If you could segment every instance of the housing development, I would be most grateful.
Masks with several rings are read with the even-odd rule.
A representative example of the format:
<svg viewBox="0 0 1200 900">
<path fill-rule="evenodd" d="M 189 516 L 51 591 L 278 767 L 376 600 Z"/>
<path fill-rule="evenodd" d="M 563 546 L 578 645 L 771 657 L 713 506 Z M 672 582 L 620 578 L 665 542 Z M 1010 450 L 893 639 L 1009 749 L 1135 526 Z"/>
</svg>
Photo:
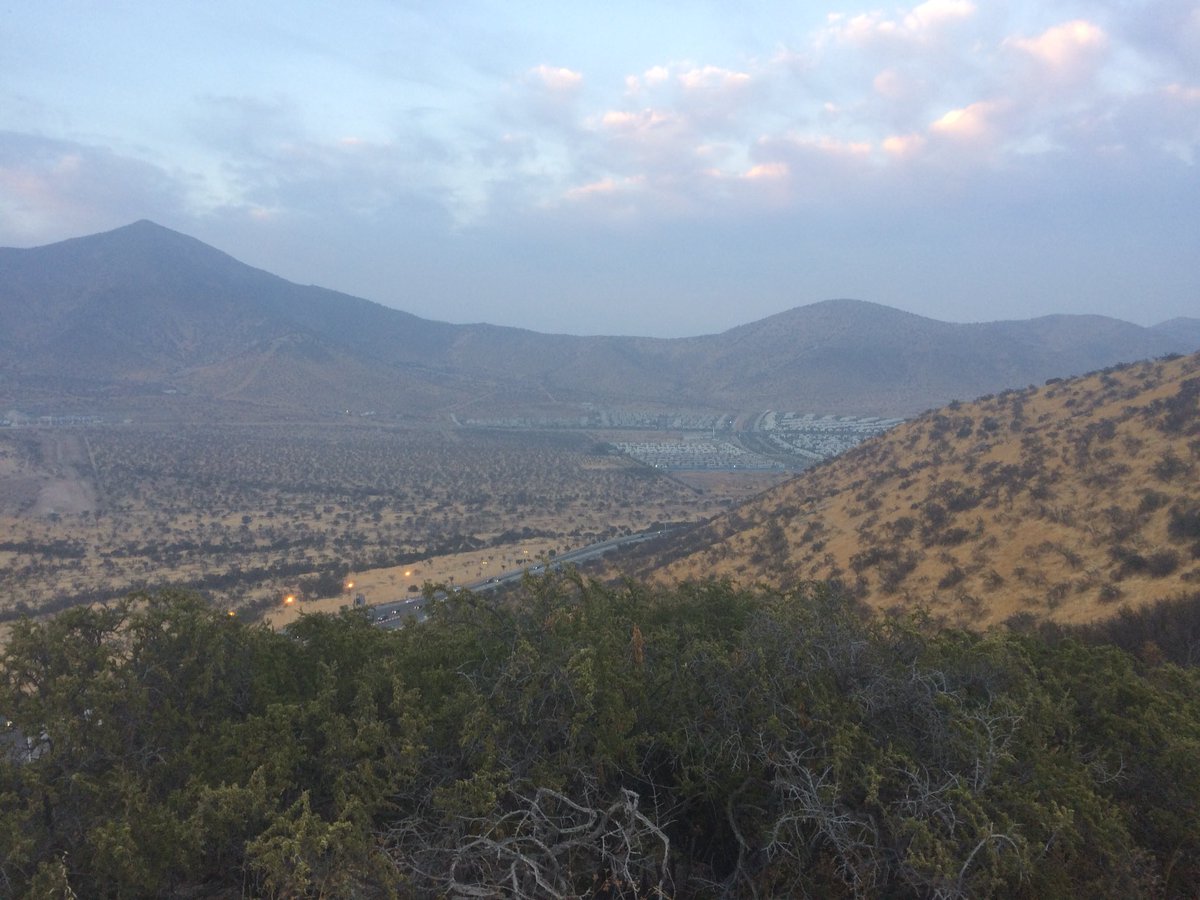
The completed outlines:
<svg viewBox="0 0 1200 900">
<path fill-rule="evenodd" d="M 578 415 L 500 417 L 462 420 L 459 424 L 470 427 L 501 429 L 570 429 L 612 434 L 610 447 L 652 467 L 671 470 L 722 469 L 800 469 L 842 453 L 867 438 L 890 429 L 904 420 L 897 418 L 828 415 L 806 412 L 768 410 L 754 413 L 690 412 L 609 408 L 590 405 Z"/>
</svg>

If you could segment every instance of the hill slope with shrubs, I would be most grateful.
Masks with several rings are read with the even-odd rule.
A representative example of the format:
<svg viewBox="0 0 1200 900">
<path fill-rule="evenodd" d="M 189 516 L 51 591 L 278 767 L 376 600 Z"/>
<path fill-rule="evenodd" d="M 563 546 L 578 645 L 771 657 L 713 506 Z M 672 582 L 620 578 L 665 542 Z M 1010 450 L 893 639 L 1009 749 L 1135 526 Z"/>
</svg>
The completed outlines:
<svg viewBox="0 0 1200 900">
<path fill-rule="evenodd" d="M 461 594 L 434 605 L 430 621 L 398 632 L 380 631 L 361 615 L 305 617 L 286 634 L 240 623 L 189 595 L 167 594 L 18 624 L 0 656 L 0 706 L 13 720 L 0 761 L 0 892 L 10 897 L 747 897 L 1191 897 L 1200 892 L 1200 669 L 1143 663 L 1113 647 L 1058 636 L 937 630 L 919 620 L 882 620 L 820 584 L 778 591 L 737 589 L 726 583 L 658 590 L 631 584 L 618 589 L 553 577 L 528 581 L 511 604 Z"/>
<path fill-rule="evenodd" d="M 785 587 L 809 579 L 837 579 L 855 596 L 878 610 L 923 607 L 943 622 L 980 627 L 1006 621 L 1083 622 L 1200 590 L 1200 355 L 1138 363 L 1036 388 L 1014 390 L 929 412 L 655 549 L 631 570 L 664 582 L 713 577 Z"/>
</svg>

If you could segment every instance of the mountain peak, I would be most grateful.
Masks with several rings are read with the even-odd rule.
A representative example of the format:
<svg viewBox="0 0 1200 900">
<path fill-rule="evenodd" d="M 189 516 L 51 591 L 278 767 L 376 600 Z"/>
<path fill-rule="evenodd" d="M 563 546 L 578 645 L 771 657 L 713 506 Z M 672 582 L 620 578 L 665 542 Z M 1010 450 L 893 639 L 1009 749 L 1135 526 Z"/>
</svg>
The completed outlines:
<svg viewBox="0 0 1200 900">
<path fill-rule="evenodd" d="M 148 219 L 140 219 L 126 225 L 95 235 L 90 238 L 81 238 L 77 240 L 132 239 L 143 241 L 149 240 L 156 241 L 168 241 L 203 246 L 216 252 L 220 252 L 199 240 L 181 232 L 172 229 Z"/>
<path fill-rule="evenodd" d="M 192 390 L 309 405 L 319 385 L 329 386 L 322 406 L 343 409 L 359 401 L 380 409 L 409 410 L 419 392 L 428 406 L 508 393 L 515 408 L 536 384 L 563 402 L 667 403 L 690 408 L 813 409 L 859 415 L 906 415 L 948 401 L 1197 346 L 1176 336 L 1095 317 L 979 325 L 945 323 L 868 301 L 841 298 L 801 307 L 715 335 L 669 340 L 571 337 L 435 322 L 317 287 L 303 287 L 238 261 L 221 250 L 150 220 L 140 219 L 111 231 L 40 247 L 0 251 L 0 355 L 0 366 L 17 359 L 24 377 L 36 385 L 69 375 L 88 385 L 109 377 L 113 392 L 150 379 L 170 380 Z M 301 346 L 307 377 L 277 363 L 281 348 Z"/>
</svg>

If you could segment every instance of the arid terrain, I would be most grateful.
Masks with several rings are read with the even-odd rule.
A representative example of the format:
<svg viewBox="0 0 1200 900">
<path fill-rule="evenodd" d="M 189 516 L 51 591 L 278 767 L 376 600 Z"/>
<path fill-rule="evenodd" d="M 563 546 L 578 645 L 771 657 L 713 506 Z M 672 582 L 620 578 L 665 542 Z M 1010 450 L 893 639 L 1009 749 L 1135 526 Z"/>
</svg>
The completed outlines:
<svg viewBox="0 0 1200 900">
<path fill-rule="evenodd" d="M 308 598 L 353 578 L 370 603 L 397 599 L 426 581 L 465 583 L 595 541 L 669 522 L 697 522 L 787 477 L 781 472 L 667 474 L 610 451 L 603 434 L 382 428 L 360 425 L 27 427 L 0 429 L 0 613 L 45 612 L 142 588 L 181 583 L 201 589 L 218 603 L 261 612 L 290 592 Z"/>
<path fill-rule="evenodd" d="M 1085 622 L 1106 617 L 1125 604 L 1134 608 L 1200 590 L 1200 355 L 1122 366 L 1070 380 L 1053 379 L 1042 387 L 1011 391 L 932 411 L 805 473 L 691 532 L 674 536 L 635 566 L 636 573 L 664 582 L 715 577 L 785 586 L 809 579 L 836 579 L 877 610 L 926 608 L 937 620 L 974 627 L 1037 621 Z"/>
<path fill-rule="evenodd" d="M 1161 592 L 1190 582 L 1195 564 L 1164 530 L 1195 465 L 1193 445 L 1147 432 L 1123 410 L 1137 391 L 1168 390 L 1174 368 L 1147 364 L 1101 376 L 1098 390 L 1078 398 L 1057 384 L 1039 392 L 1008 390 L 969 406 L 958 403 L 889 432 L 903 418 L 950 400 L 1195 346 L 1196 321 L 1178 318 L 1150 328 L 1100 316 L 1058 316 L 990 323 L 945 323 L 864 301 L 828 299 L 714 334 L 671 339 L 540 334 L 521 329 L 431 321 L 337 292 L 292 284 L 174 231 L 144 222 L 39 248 L 0 248 L 0 614 L 45 613 L 168 583 L 199 589 L 219 604 L 261 612 L 289 593 L 338 601 L 352 576 L 371 602 L 396 599 L 425 581 L 469 583 L 505 567 L 666 523 L 700 523 L 729 514 L 670 550 L 666 578 L 727 574 L 749 580 L 839 579 L 879 607 L 927 603 L 952 620 L 985 623 L 1028 612 L 1070 619 L 1132 595 L 1141 578 Z M 887 436 L 740 510 L 730 508 L 881 431 Z M 1036 540 L 1014 546 L 1006 535 L 1015 530 Z"/>
</svg>

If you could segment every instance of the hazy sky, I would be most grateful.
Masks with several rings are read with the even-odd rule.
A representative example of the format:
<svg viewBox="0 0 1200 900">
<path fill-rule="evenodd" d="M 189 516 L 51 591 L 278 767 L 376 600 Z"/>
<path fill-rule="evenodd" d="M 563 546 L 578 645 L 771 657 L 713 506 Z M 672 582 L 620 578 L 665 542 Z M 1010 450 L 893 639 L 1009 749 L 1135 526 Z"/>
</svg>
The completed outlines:
<svg viewBox="0 0 1200 900">
<path fill-rule="evenodd" d="M 712 332 L 825 298 L 856 297 L 958 322 L 1058 313 L 1096 312 L 1144 323 L 1200 312 L 1200 2 L 931 0 L 916 6 L 798 3 L 344 0 L 340 2 L 41 0 L 0 3 L 0 246 L 33 246 L 151 218 L 294 281 L 323 285 L 448 322 L 486 321 L 552 331 L 676 336 Z"/>
</svg>

